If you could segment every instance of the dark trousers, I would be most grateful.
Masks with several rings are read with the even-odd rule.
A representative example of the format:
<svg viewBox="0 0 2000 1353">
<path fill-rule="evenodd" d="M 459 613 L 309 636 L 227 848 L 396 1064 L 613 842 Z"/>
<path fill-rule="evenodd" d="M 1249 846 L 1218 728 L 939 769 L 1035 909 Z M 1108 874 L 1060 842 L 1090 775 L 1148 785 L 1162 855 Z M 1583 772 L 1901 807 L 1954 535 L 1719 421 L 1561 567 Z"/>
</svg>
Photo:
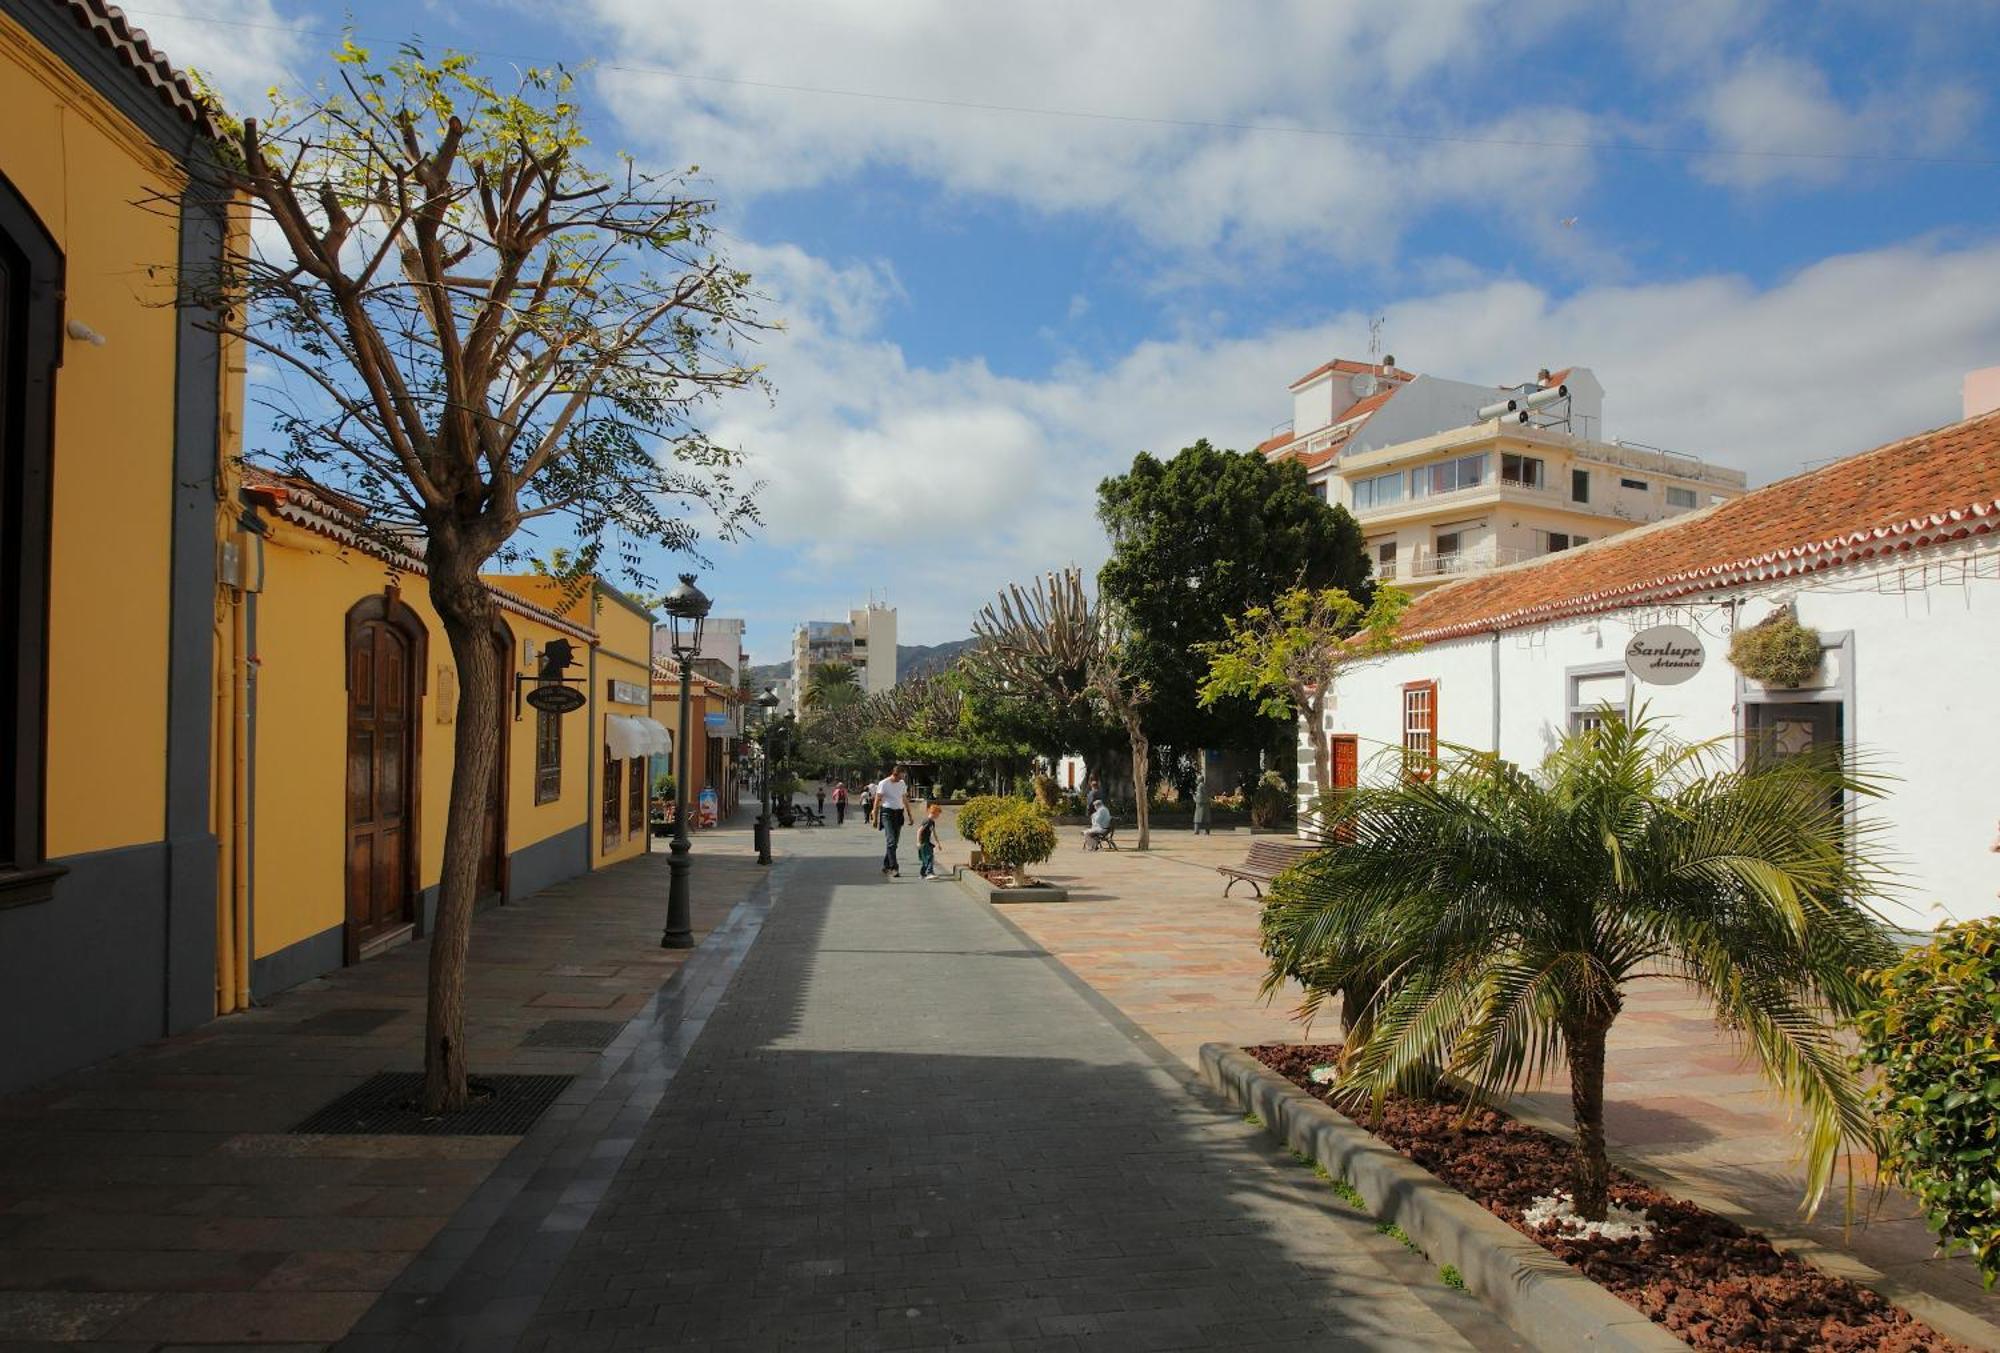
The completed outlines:
<svg viewBox="0 0 2000 1353">
<path fill-rule="evenodd" d="M 844 825 L 844 818 L 847 804 L 843 798 L 835 802 L 836 825 Z"/>
<path fill-rule="evenodd" d="M 900 809 L 883 809 L 878 814 L 885 837 L 885 852 L 882 866 L 885 871 L 900 873 L 897 852 L 901 831 L 906 814 Z"/>
</svg>

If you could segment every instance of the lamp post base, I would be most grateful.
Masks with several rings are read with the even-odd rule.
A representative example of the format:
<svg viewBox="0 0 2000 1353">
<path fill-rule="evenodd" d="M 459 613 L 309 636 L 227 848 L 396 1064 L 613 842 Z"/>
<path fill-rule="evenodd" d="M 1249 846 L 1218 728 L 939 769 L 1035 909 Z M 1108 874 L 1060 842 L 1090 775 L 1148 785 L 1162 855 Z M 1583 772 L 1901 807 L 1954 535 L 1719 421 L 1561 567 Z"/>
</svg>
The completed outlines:
<svg viewBox="0 0 2000 1353">
<path fill-rule="evenodd" d="M 690 881 L 691 862 L 688 858 L 691 844 L 680 829 L 670 845 L 670 874 L 668 914 L 661 940 L 661 948 L 686 949 L 694 947 L 691 920 Z"/>
<path fill-rule="evenodd" d="M 771 824 L 768 816 L 760 816 L 755 823 L 753 832 L 755 853 L 759 864 L 766 865 L 770 864 L 772 859 L 771 848 Z"/>
</svg>

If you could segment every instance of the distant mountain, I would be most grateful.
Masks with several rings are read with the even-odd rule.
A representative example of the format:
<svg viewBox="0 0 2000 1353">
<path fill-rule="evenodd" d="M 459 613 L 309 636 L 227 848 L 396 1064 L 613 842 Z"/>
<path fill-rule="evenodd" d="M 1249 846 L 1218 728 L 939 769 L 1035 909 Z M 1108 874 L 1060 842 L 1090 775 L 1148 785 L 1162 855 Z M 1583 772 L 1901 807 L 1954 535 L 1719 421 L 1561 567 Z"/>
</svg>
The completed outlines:
<svg viewBox="0 0 2000 1353">
<path fill-rule="evenodd" d="M 899 645 L 897 651 L 897 669 L 899 681 L 942 672 L 976 641 L 970 637 L 960 640 L 934 645 Z M 790 662 L 752 665 L 747 669 L 750 688 L 761 691 L 764 687 L 790 678 L 792 674 Z"/>
<path fill-rule="evenodd" d="M 972 646 L 975 641 L 971 636 L 964 639 L 929 646 L 899 645 L 897 652 L 899 682 L 919 676 L 936 674 L 949 668 L 965 650 Z"/>
</svg>

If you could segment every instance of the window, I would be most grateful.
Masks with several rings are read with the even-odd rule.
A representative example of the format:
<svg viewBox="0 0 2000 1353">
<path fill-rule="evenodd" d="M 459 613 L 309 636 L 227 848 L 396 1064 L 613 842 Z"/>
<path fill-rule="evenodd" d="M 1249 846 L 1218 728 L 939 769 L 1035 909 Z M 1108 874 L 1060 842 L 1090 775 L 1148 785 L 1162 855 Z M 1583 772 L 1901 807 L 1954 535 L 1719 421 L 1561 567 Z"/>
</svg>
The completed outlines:
<svg viewBox="0 0 2000 1353">
<path fill-rule="evenodd" d="M 1434 772 L 1437 746 L 1437 684 L 1434 680 L 1406 684 L 1403 688 L 1403 741 L 1405 774 L 1412 779 L 1429 779 Z"/>
<path fill-rule="evenodd" d="M 536 717 L 535 800 L 537 805 L 553 802 L 561 798 L 562 742 L 562 715 L 537 709 Z"/>
<path fill-rule="evenodd" d="M 609 852 L 622 842 L 621 820 L 624 801 L 623 788 L 624 761 L 614 758 L 607 744 L 603 756 L 603 791 L 601 849 Z"/>
<path fill-rule="evenodd" d="M 1483 453 L 1420 467 L 1410 472 L 1412 496 L 1438 495 L 1477 486 L 1486 482 L 1489 472 L 1488 454 Z"/>
<path fill-rule="evenodd" d="M 1621 666 L 1572 673 L 1568 677 L 1568 726 L 1571 731 L 1581 731 L 1601 727 L 1608 713 L 1623 716 L 1627 707 L 1628 688 L 1626 674 Z"/>
<path fill-rule="evenodd" d="M 1563 551 L 1588 543 L 1588 537 L 1562 532 L 1535 530 L 1537 553 L 1545 554 Z"/>
<path fill-rule="evenodd" d="M 642 758 L 634 758 L 629 762 L 626 824 L 628 834 L 638 836 L 646 830 L 647 787 L 646 760 Z"/>
<path fill-rule="evenodd" d="M 1504 483 L 1539 489 L 1545 485 L 1544 463 L 1541 459 L 1504 452 L 1501 458 L 1501 478 Z"/>
<path fill-rule="evenodd" d="M 1354 508 L 1357 512 L 1384 507 L 1400 502 L 1404 495 L 1404 474 L 1399 471 L 1355 481 L 1353 488 Z"/>
<path fill-rule="evenodd" d="M 1571 474 L 1571 496 L 1573 502 L 1586 503 L 1590 500 L 1590 471 L 1582 469 L 1572 469 Z"/>
<path fill-rule="evenodd" d="M 1392 540 L 1378 544 L 1375 548 L 1376 562 L 1376 573 L 1379 578 L 1385 580 L 1394 579 L 1396 575 L 1397 543 Z"/>
<path fill-rule="evenodd" d="M 1620 478 L 1620 488 L 1642 492 L 1649 491 L 1649 482 L 1641 479 L 1627 478 Z"/>
<path fill-rule="evenodd" d="M 1434 552 L 1440 556 L 1455 556 L 1460 552 L 1461 540 L 1461 532 L 1440 533 L 1435 537 Z"/>
<path fill-rule="evenodd" d="M 1667 507 L 1681 509 L 1692 509 L 1697 506 L 1697 493 L 1691 488 L 1670 485 L 1665 488 L 1665 499 Z"/>
<path fill-rule="evenodd" d="M 1312 483 L 1310 487 L 1315 496 L 1322 502 L 1329 502 L 1329 491 L 1327 481 L 1320 480 Z"/>
</svg>

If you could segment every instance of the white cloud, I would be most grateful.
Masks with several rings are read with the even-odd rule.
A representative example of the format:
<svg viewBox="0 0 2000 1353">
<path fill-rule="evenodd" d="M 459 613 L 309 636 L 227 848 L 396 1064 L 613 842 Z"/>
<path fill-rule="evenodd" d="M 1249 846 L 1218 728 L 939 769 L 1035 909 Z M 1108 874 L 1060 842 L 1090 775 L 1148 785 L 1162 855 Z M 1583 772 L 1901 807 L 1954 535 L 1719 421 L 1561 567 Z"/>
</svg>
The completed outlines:
<svg viewBox="0 0 2000 1353">
<path fill-rule="evenodd" d="M 651 0 L 592 0 L 620 55 L 599 69 L 600 92 L 646 152 L 699 163 L 729 197 L 820 185 L 878 165 L 903 168 L 954 192 L 1002 197 L 1043 212 L 1101 212 L 1175 250 L 1264 254 L 1297 246 L 1353 258 L 1384 257 L 1414 220 L 1438 206 L 1471 205 L 1484 212 L 1523 198 L 1522 183 L 1588 177 L 1590 152 L 1550 144 L 1587 138 L 1594 120 L 1576 110 L 1542 105 L 1533 85 L 1493 79 L 1494 98 L 1466 95 L 1477 77 L 1549 35 L 1553 2 L 1503 7 L 1441 0 L 1399 5 L 1330 5 L 1311 0 L 1259 4 L 1077 5 L 1045 0 L 982 8 L 945 0 L 831 0 L 807 10 L 748 1 L 685 11 L 662 23 Z M 1099 119 L 956 106 L 960 103 L 1097 112 Z M 805 92 L 776 85 L 891 94 L 912 102 Z M 1392 137 L 1318 135 L 1310 128 L 1390 132 Z M 704 79 L 649 74 L 643 66 L 666 66 Z M 1246 132 L 1244 123 L 1294 130 Z"/>
<path fill-rule="evenodd" d="M 166 53 L 179 70 L 199 72 L 219 91 L 230 108 L 251 113 L 266 105 L 266 91 L 274 84 L 298 85 L 291 68 L 302 59 L 306 49 L 299 20 L 282 14 L 271 0 L 202 0 L 198 15 L 177 0 L 169 0 L 158 11 L 146 6 L 128 11 L 136 25 L 143 26 L 155 48 Z"/>
<path fill-rule="evenodd" d="M 737 252 L 793 322 L 766 352 L 776 400 L 732 400 L 710 426 L 720 440 L 749 448 L 766 488 L 767 542 L 798 552 L 800 582 L 839 598 L 884 585 L 902 609 L 906 643 L 961 636 L 975 608 L 1006 582 L 1070 562 L 1094 567 L 1105 548 L 1093 516 L 1095 485 L 1142 449 L 1168 454 L 1200 436 L 1241 448 L 1254 444 L 1289 413 L 1286 383 L 1330 355 L 1365 351 L 1366 317 L 1346 311 L 1318 323 L 1224 341 L 1183 337 L 1142 343 L 1107 364 L 1066 363 L 1039 380 L 999 376 L 979 361 L 918 365 L 882 334 L 878 320 L 897 293 L 880 265 L 831 266 L 796 249 L 747 247 Z M 1656 284 L 1591 287 L 1563 299 L 1525 281 L 1486 279 L 1388 307 L 1388 334 L 1401 364 L 1423 372 L 1500 383 L 1546 365 L 1588 364 L 1606 384 L 1609 432 L 1741 466 L 1759 483 L 1799 470 L 1803 461 L 1852 452 L 1956 417 L 1961 372 L 2000 357 L 2000 315 L 1984 299 L 2000 292 L 2000 244 L 1920 243 L 1826 260 L 1765 289 L 1726 274 Z"/>
<path fill-rule="evenodd" d="M 1694 111 L 1714 145 L 1733 154 L 1703 158 L 1696 171 L 1710 182 L 1751 189 L 1782 183 L 1821 185 L 1833 182 L 1856 169 L 1856 162 L 1831 156 L 1946 153 L 1963 139 L 1978 112 L 1979 98 L 1963 85 L 1945 81 L 1878 89 L 1847 103 L 1836 96 L 1823 70 L 1799 59 L 1754 51 L 1698 94 Z"/>
</svg>

